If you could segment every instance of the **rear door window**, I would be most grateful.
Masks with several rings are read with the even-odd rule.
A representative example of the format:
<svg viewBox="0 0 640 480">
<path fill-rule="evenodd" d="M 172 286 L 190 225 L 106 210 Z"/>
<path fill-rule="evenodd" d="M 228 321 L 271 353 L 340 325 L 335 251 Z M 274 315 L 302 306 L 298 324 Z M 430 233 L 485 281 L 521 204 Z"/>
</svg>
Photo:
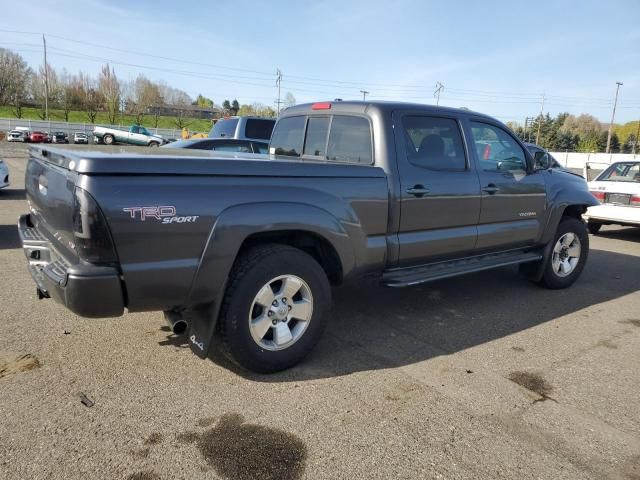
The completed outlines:
<svg viewBox="0 0 640 480">
<path fill-rule="evenodd" d="M 466 160 L 460 128 L 455 120 L 447 118 L 420 116 L 406 116 L 402 122 L 405 131 L 409 162 L 416 166 L 433 170 L 460 171 L 466 169 Z"/>
<path fill-rule="evenodd" d="M 208 137 L 215 138 L 232 138 L 235 136 L 235 132 L 239 118 L 228 118 L 226 119 L 222 119 L 217 122 L 212 129 Z"/>
<path fill-rule="evenodd" d="M 269 140 L 271 137 L 275 122 L 275 120 L 267 119 L 247 119 L 246 123 L 245 132 L 245 136 L 252 139 Z"/>
<path fill-rule="evenodd" d="M 373 159 L 370 123 L 366 118 L 353 116 L 335 115 L 332 119 L 327 150 L 327 158 L 329 161 L 364 164 L 371 164 Z"/>
<path fill-rule="evenodd" d="M 270 142 L 269 153 L 277 155 L 287 156 L 300 157 L 302 152 L 304 137 L 306 118 L 305 116 L 293 116 L 280 119 L 275 128 Z"/>
</svg>

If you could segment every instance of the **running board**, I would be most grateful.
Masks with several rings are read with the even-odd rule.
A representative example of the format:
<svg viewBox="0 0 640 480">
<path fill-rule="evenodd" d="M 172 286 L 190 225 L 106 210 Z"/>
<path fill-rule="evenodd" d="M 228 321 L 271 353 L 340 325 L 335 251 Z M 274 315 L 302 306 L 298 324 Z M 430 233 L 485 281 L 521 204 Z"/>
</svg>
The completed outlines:
<svg viewBox="0 0 640 480">
<path fill-rule="evenodd" d="M 489 254 L 454 260 L 440 262 L 421 266 L 389 270 L 383 273 L 382 280 L 383 284 L 390 287 L 404 287 L 444 278 L 510 265 L 541 260 L 544 256 L 539 252 L 511 251 L 507 252 Z"/>
</svg>

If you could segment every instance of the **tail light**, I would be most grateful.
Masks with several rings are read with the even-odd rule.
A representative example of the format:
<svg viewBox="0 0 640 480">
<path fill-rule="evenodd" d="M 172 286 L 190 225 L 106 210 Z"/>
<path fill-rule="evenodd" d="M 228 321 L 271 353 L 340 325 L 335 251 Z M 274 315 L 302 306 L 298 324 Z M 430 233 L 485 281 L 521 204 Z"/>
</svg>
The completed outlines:
<svg viewBox="0 0 640 480">
<path fill-rule="evenodd" d="M 605 196 L 605 192 L 601 191 L 593 191 L 593 190 L 589 192 L 599 201 L 602 202 L 604 202 Z"/>
<path fill-rule="evenodd" d="M 112 239 L 104 216 L 93 197 L 83 189 L 76 187 L 74 195 L 73 222 L 73 232 L 75 240 L 76 250 L 81 259 L 91 263 L 102 264 L 112 264 L 117 263 L 117 257 Z"/>
<path fill-rule="evenodd" d="M 630 205 L 635 206 L 639 206 L 640 208 L 640 195 L 632 195 L 630 199 Z"/>
</svg>

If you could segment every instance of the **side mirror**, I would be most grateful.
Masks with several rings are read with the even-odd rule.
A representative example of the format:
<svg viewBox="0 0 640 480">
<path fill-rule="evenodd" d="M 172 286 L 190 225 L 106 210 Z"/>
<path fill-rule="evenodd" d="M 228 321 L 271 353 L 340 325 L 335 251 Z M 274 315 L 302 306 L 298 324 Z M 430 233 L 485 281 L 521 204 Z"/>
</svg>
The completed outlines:
<svg viewBox="0 0 640 480">
<path fill-rule="evenodd" d="M 551 168 L 552 164 L 552 161 L 548 153 L 544 152 L 537 152 L 534 156 L 534 170 L 545 170 Z"/>
</svg>

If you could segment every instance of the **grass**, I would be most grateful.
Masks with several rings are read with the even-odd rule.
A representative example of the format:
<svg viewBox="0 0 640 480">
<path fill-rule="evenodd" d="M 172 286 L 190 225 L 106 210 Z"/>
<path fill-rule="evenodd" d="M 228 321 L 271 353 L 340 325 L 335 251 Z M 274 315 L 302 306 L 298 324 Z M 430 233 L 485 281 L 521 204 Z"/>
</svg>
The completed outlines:
<svg viewBox="0 0 640 480">
<path fill-rule="evenodd" d="M 183 120 L 188 124 L 187 128 L 191 131 L 208 132 L 211 127 L 211 121 L 204 119 L 199 119 L 191 118 Z M 23 107 L 21 120 L 41 120 L 39 114 L 41 109 L 32 107 Z M 82 111 L 70 111 L 68 121 L 72 123 L 90 123 L 86 113 Z M 174 117 L 159 117 L 158 128 L 171 129 L 177 129 Z M 117 124 L 125 126 L 129 126 L 135 123 L 135 116 L 125 114 L 118 117 Z M 49 116 L 51 121 L 65 121 L 63 111 L 55 109 L 49 109 Z M 11 106 L 0 106 L 0 118 L 16 118 Z M 99 112 L 94 123 L 101 124 L 109 124 L 106 112 Z M 155 128 L 153 116 L 145 116 L 142 120 L 142 125 L 148 128 Z"/>
</svg>

